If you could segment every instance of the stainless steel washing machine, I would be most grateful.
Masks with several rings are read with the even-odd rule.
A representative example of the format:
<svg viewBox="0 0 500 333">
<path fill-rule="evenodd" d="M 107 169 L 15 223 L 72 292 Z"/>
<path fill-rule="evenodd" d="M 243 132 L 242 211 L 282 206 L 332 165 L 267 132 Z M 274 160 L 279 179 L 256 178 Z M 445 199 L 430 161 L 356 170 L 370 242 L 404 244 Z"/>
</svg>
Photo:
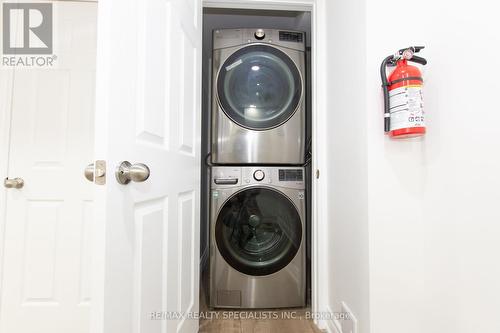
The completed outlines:
<svg viewBox="0 0 500 333">
<path fill-rule="evenodd" d="M 295 167 L 239 167 L 226 166 L 212 168 L 211 183 L 210 272 L 210 306 L 217 308 L 266 308 L 299 307 L 305 306 L 306 297 L 305 208 L 305 192 L 304 169 Z"/>
<path fill-rule="evenodd" d="M 305 44 L 303 32 L 266 29 L 230 29 L 213 31 L 212 114 L 212 164 L 302 164 L 304 160 L 306 119 L 305 112 Z"/>
</svg>

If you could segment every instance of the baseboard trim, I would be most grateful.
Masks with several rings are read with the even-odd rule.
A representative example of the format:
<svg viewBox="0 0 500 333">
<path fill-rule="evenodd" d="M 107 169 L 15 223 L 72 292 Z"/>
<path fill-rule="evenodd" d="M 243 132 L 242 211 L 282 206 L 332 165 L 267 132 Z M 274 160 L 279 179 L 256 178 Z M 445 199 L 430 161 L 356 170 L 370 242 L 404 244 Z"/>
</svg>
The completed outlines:
<svg viewBox="0 0 500 333">
<path fill-rule="evenodd" d="M 326 329 L 328 333 L 342 333 L 341 323 L 337 319 L 333 318 L 332 319 L 324 320 L 324 322 L 326 325 Z M 327 307 L 327 312 L 331 314 L 333 314 L 334 313 L 328 305 Z"/>
</svg>

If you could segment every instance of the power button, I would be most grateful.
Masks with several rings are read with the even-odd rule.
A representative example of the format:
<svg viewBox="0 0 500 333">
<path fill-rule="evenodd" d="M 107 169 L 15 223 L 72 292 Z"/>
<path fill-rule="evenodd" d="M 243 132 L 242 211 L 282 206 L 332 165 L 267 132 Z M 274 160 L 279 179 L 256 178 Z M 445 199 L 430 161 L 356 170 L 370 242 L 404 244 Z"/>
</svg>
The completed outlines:
<svg viewBox="0 0 500 333">
<path fill-rule="evenodd" d="M 253 175 L 254 179 L 257 181 L 262 181 L 265 177 L 265 175 L 263 171 L 261 170 L 256 170 Z"/>
</svg>

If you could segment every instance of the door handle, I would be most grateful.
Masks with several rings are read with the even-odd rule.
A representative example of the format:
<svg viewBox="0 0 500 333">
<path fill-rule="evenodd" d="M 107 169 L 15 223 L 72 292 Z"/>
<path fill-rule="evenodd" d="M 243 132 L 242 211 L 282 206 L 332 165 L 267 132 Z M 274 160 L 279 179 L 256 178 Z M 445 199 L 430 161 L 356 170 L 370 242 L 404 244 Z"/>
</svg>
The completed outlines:
<svg viewBox="0 0 500 333">
<path fill-rule="evenodd" d="M 23 188 L 24 184 L 24 180 L 21 178 L 20 178 L 16 177 L 18 178 L 8 179 L 10 178 L 5 178 L 4 183 L 4 187 L 7 188 L 12 188 L 19 189 Z"/>
<path fill-rule="evenodd" d="M 95 168 L 94 163 L 91 163 L 87 165 L 84 170 L 84 175 L 87 180 L 91 182 L 94 182 L 94 170 Z"/>
<path fill-rule="evenodd" d="M 128 161 L 124 161 L 119 164 L 116 170 L 115 175 L 116 179 L 119 184 L 126 185 L 131 181 L 138 182 L 144 182 L 149 178 L 150 174 L 150 170 L 148 166 L 144 164 L 140 163 L 132 164 Z"/>
<path fill-rule="evenodd" d="M 214 179 L 214 183 L 218 185 L 234 185 L 238 183 L 238 178 L 226 179 L 216 179 L 218 178 Z"/>
</svg>

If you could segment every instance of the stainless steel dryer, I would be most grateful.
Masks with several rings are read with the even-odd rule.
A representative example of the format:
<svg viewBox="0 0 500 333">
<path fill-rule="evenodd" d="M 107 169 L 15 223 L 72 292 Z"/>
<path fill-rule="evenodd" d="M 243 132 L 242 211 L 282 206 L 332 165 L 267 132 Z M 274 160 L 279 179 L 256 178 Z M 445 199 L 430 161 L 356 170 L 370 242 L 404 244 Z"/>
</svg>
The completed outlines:
<svg viewBox="0 0 500 333">
<path fill-rule="evenodd" d="M 305 306 L 306 297 L 305 224 L 305 194 L 304 169 L 293 167 L 225 167 L 212 167 L 211 184 L 210 271 L 210 306 L 222 308 L 272 308 Z"/>
<path fill-rule="evenodd" d="M 212 137 L 212 163 L 219 164 L 302 164 L 304 160 L 306 119 L 305 112 L 305 49 L 304 32 L 264 29 L 229 29 L 213 31 Z"/>
</svg>

